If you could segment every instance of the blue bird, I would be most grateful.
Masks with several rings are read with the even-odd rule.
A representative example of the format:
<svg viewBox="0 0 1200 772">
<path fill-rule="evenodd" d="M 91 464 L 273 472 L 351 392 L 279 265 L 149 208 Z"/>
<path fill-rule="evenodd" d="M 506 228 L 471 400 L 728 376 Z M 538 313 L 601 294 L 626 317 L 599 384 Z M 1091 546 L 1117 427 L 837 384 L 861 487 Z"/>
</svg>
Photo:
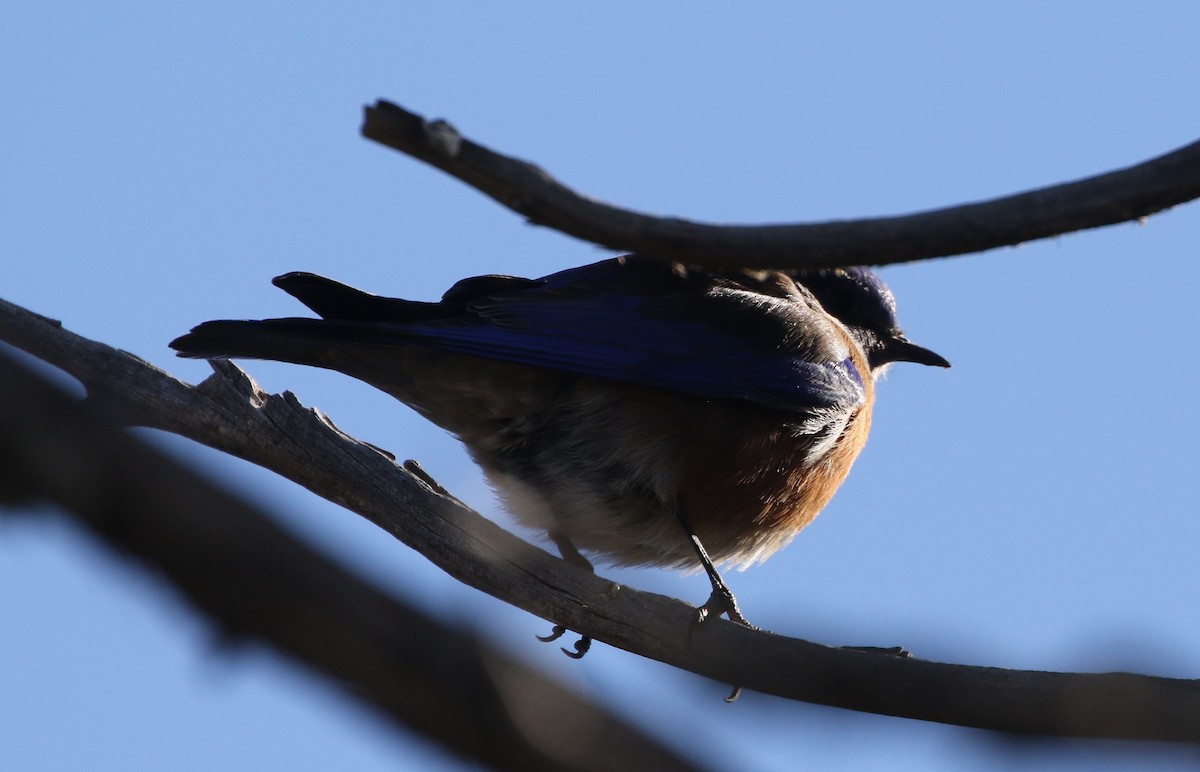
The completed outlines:
<svg viewBox="0 0 1200 772">
<path fill-rule="evenodd" d="M 896 323 L 894 296 L 876 274 L 864 268 L 782 272 L 698 269 L 629 254 L 535 279 L 485 275 L 459 281 L 436 303 L 378 297 L 309 273 L 288 273 L 273 282 L 322 317 L 206 322 L 169 344 L 183 357 L 268 359 L 333 369 L 362 380 L 394 396 L 461 440 L 519 522 L 548 533 L 565 558 L 590 566 L 579 550 L 601 556 L 616 564 L 695 568 L 699 560 L 714 588 L 701 610 L 747 623 L 713 564 L 748 567 L 783 548 L 829 502 L 867 440 L 877 377 L 897 360 L 948 368 L 946 359 L 907 340 Z"/>
</svg>

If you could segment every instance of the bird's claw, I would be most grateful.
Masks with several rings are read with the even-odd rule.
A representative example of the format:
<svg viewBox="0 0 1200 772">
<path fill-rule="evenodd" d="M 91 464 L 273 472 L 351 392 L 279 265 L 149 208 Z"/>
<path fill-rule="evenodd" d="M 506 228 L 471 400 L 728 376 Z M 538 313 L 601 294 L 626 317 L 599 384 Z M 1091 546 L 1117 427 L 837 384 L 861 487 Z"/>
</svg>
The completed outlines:
<svg viewBox="0 0 1200 772">
<path fill-rule="evenodd" d="M 574 643 L 574 652 L 565 648 L 561 648 L 564 654 L 574 659 L 581 659 L 590 649 L 592 639 L 588 636 L 582 636 Z M 555 625 L 549 635 L 545 636 L 534 636 L 540 641 L 546 643 L 555 641 L 562 637 L 567 631 L 566 627 L 562 625 Z"/>
<path fill-rule="evenodd" d="M 535 636 L 538 640 L 544 643 L 552 642 L 563 636 L 567 632 L 567 628 L 561 625 L 555 625 L 549 635 L 543 636 Z"/>
<path fill-rule="evenodd" d="M 733 594 L 723 583 L 719 587 L 714 583 L 713 591 L 707 601 L 698 608 L 698 621 L 703 622 L 710 617 L 720 617 L 723 613 L 732 621 L 749 628 L 754 629 L 747 619 L 742 613 Z"/>
<path fill-rule="evenodd" d="M 580 659 L 587 654 L 590 649 L 592 639 L 587 636 L 581 636 L 574 644 L 575 651 L 569 651 L 561 646 L 560 649 L 565 655 L 574 659 Z"/>
</svg>

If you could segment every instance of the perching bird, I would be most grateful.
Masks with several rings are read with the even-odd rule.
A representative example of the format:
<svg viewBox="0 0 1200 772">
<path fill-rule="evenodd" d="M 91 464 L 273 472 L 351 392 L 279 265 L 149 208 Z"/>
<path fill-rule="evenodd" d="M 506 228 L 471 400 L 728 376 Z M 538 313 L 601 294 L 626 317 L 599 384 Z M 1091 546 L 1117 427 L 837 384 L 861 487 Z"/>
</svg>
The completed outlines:
<svg viewBox="0 0 1200 772">
<path fill-rule="evenodd" d="M 703 560 L 714 592 L 701 610 L 745 621 L 710 561 L 743 567 L 765 559 L 787 544 L 829 501 L 867 440 L 877 379 L 890 363 L 900 360 L 948 368 L 946 359 L 907 340 L 897 325 L 893 295 L 875 273 L 862 268 L 783 272 L 697 269 L 631 255 L 531 279 L 487 275 L 459 281 L 436 303 L 378 297 L 309 273 L 288 273 L 273 282 L 322 317 L 206 322 L 170 344 L 184 357 L 270 359 L 338 370 L 389 393 L 460 438 L 520 523 L 548 532 L 568 558 L 580 559 L 574 547 L 624 565 L 694 567 Z"/>
</svg>

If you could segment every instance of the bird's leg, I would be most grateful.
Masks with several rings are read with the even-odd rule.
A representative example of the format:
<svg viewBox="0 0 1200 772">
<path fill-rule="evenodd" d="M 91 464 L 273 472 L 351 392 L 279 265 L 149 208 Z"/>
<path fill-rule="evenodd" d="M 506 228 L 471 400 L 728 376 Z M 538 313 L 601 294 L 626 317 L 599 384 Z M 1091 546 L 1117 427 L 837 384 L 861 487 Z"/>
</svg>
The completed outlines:
<svg viewBox="0 0 1200 772">
<path fill-rule="evenodd" d="M 594 566 L 574 545 L 567 537 L 560 533 L 553 531 L 548 531 L 548 536 L 554 543 L 565 561 L 586 569 L 594 574 Z M 589 650 L 593 639 L 587 636 L 582 636 L 574 645 L 574 652 L 562 647 L 563 654 L 576 659 L 581 659 Z M 541 642 L 551 642 L 556 640 L 567 632 L 567 628 L 562 625 L 555 625 L 548 636 L 536 636 Z"/>
<path fill-rule="evenodd" d="M 703 621 L 711 615 L 716 616 L 726 614 L 730 620 L 753 629 L 753 627 L 740 611 L 736 599 L 722 579 L 706 550 L 690 524 L 681 505 L 676 504 L 674 511 L 677 518 L 687 535 L 710 581 L 712 592 L 709 598 L 699 609 L 699 621 Z"/>
<path fill-rule="evenodd" d="M 710 581 L 712 592 L 709 598 L 698 610 L 698 621 L 703 622 L 711 615 L 720 616 L 723 612 L 730 620 L 750 628 L 755 629 L 742 614 L 734 596 L 720 576 L 702 543 L 687 518 L 681 505 L 676 503 L 674 510 L 677 518 L 687 535 Z M 731 703 L 737 700 L 743 690 L 740 686 L 734 685 L 730 694 L 724 698 L 725 702 Z"/>
</svg>

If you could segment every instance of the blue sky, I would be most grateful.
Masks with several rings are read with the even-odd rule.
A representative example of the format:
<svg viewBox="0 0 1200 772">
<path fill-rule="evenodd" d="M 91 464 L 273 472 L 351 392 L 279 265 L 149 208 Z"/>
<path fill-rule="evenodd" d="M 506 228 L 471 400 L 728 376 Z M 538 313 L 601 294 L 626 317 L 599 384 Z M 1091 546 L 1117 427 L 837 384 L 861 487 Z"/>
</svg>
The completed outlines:
<svg viewBox="0 0 1200 772">
<path fill-rule="evenodd" d="M 204 363 L 174 359 L 166 342 L 206 318 L 290 315 L 299 308 L 268 281 L 286 270 L 312 270 L 379 293 L 432 300 L 459 277 L 485 272 L 539 275 L 604 257 L 603 250 L 527 224 L 461 184 L 357 136 L 362 104 L 381 97 L 455 124 L 472 139 L 536 162 L 584 193 L 648 212 L 743 223 L 879 216 L 986 198 L 1132 164 L 1200 137 L 1199 5 L 1184 3 L 861 4 L 821 10 L 804 4 L 358 4 L 346 9 L 306 3 L 99 4 L 9 2 L 0 29 L 0 295 L 196 382 L 207 374 Z M 1034 669 L 1135 670 L 1180 677 L 1200 676 L 1200 618 L 1196 614 L 1200 497 L 1195 319 L 1200 207 L 1190 204 L 1149 220 L 978 255 L 885 269 L 910 337 L 951 359 L 952 371 L 898 366 L 881 386 L 872 439 L 844 487 L 817 522 L 769 563 L 729 578 L 748 617 L 768 630 L 833 644 L 902 644 L 927 659 Z M 454 769 L 460 764 L 388 729 L 327 686 L 264 650 L 218 653 L 205 626 L 152 578 L 103 552 L 60 518 L 0 520 L 0 769 Z M 1174 769 L 1197 756 L 1134 744 L 1021 745 L 972 731 L 801 705 L 749 693 L 733 707 L 721 703 L 726 687 L 600 645 L 578 663 L 533 640 L 548 624 L 461 586 L 377 529 L 265 472 L 173 438 L 145 433 L 173 453 L 210 471 L 373 580 L 454 621 L 486 631 L 501 645 L 722 767 L 848 769 Z M 423 463 L 445 486 L 489 516 L 510 523 L 457 443 L 393 400 L 339 375 L 255 361 L 246 367 L 269 390 L 290 389 L 358 437 Z M 603 571 L 616 580 L 698 602 L 706 595 L 704 578 L 650 570 Z"/>
</svg>

